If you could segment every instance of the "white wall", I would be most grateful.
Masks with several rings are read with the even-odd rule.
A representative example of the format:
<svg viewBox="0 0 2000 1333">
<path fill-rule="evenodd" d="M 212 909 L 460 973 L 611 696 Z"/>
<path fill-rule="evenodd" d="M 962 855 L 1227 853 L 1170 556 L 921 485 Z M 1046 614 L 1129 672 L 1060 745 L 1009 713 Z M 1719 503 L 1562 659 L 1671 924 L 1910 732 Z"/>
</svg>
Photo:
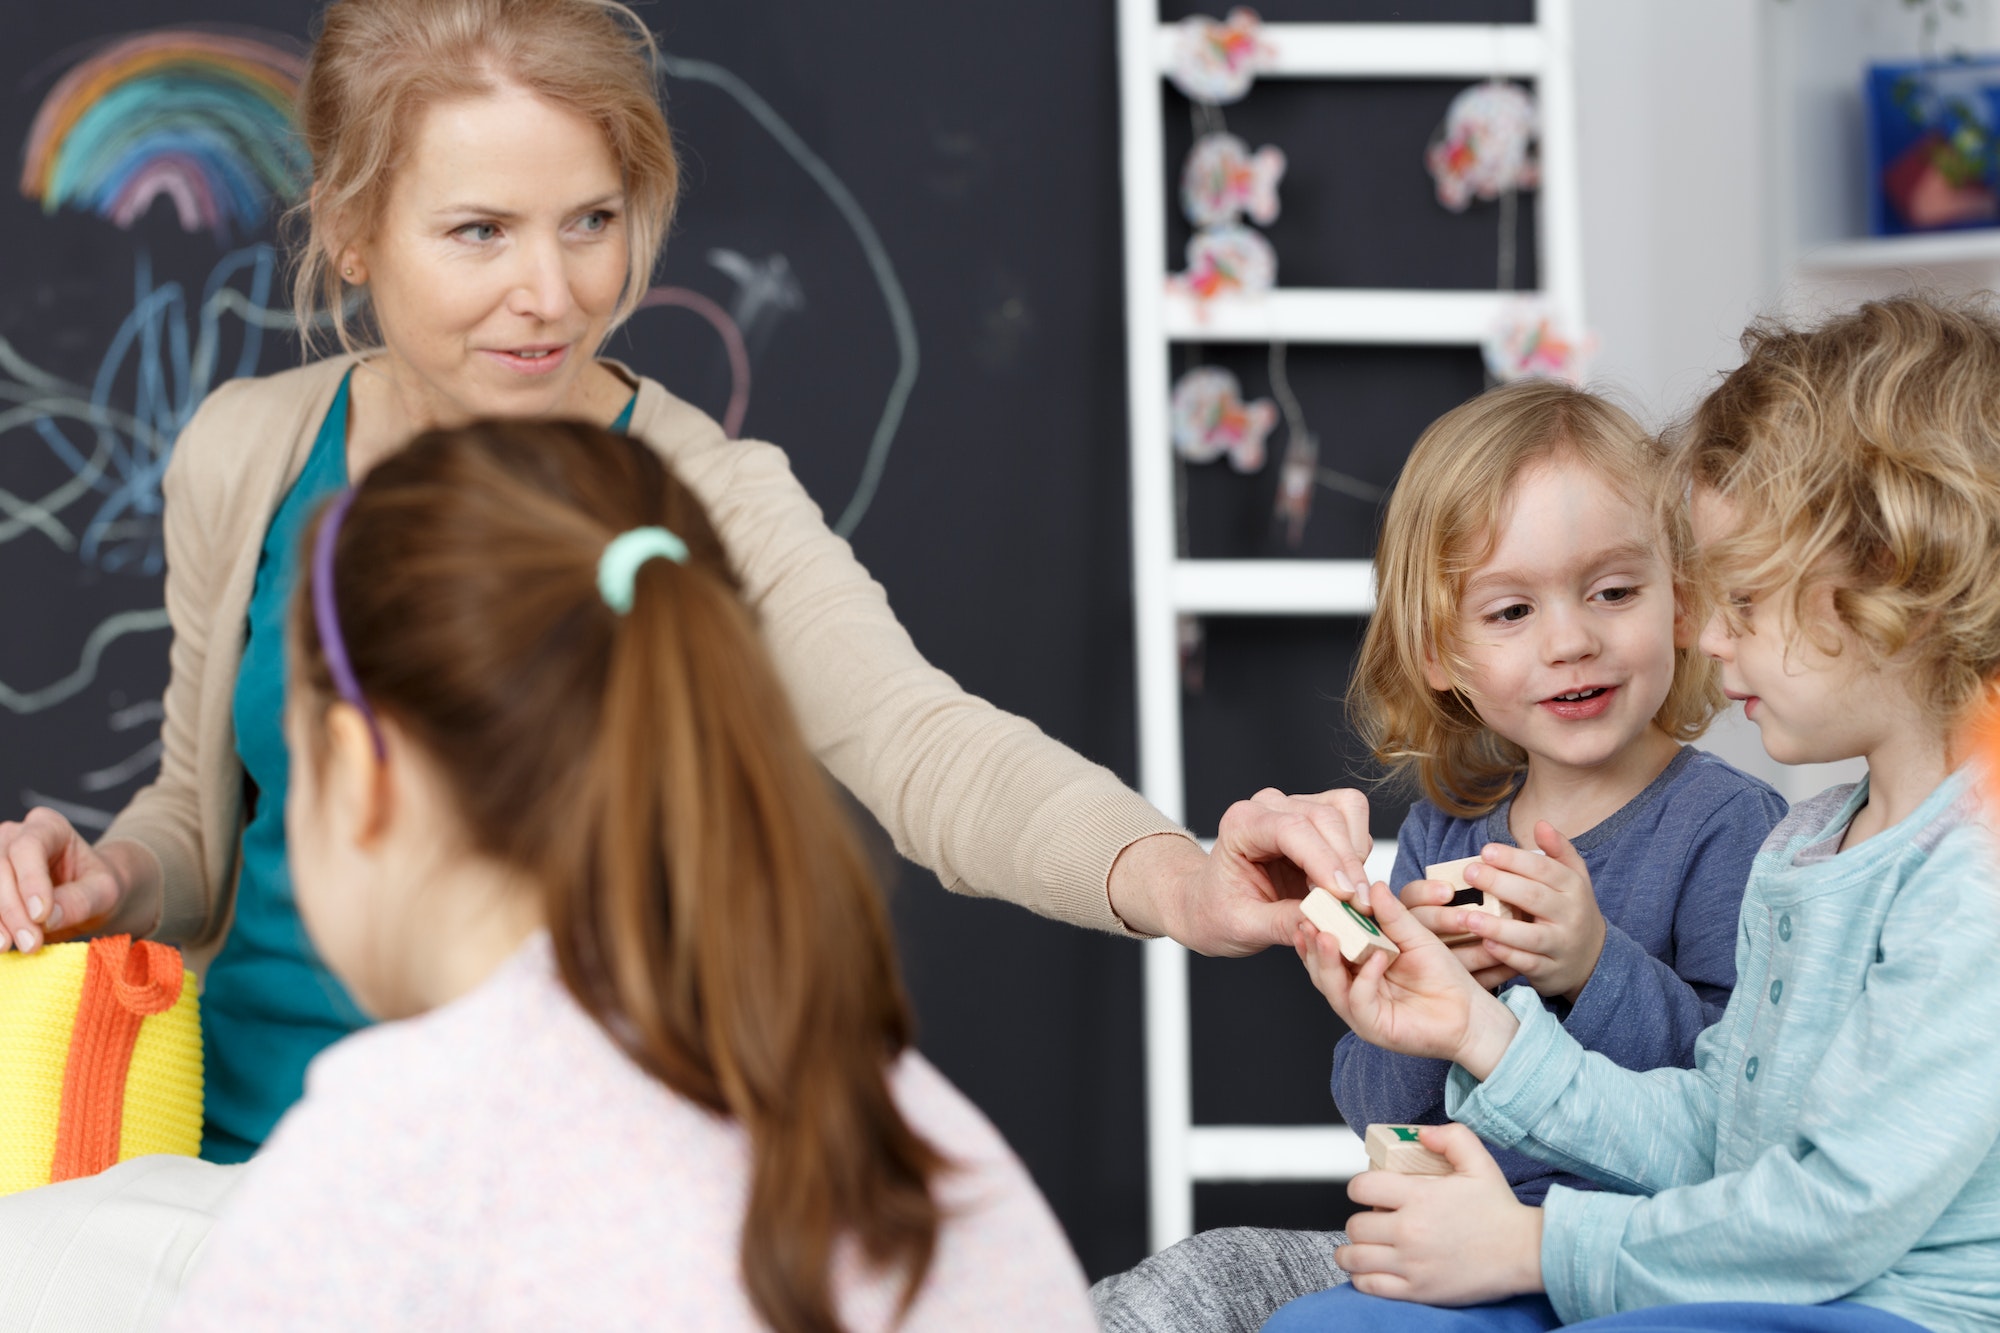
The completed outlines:
<svg viewBox="0 0 2000 1333">
<path fill-rule="evenodd" d="M 1817 136 L 1815 169 L 1777 165 L 1774 104 L 1836 100 L 1834 85 L 1859 86 L 1859 58 L 1848 76 L 1827 71 L 1848 61 L 1821 23 L 1846 31 L 1857 18 L 1900 6 L 1891 0 L 1580 0 L 1574 6 L 1582 220 L 1588 317 L 1600 341 L 1592 377 L 1656 429 L 1682 413 L 1738 358 L 1737 337 L 1747 321 L 1776 304 L 1796 254 L 1797 200 L 1808 184 L 1823 194 L 1850 188 L 1846 177 L 1829 185 L 1817 169 L 1838 154 L 1834 136 Z M 1858 763 L 1787 770 L 1764 755 L 1754 728 L 1734 709 L 1702 743 L 1795 798 L 1858 775 Z M 1817 81 L 1809 92 L 1792 90 L 1785 66 L 1810 65 Z M 1773 86 L 1773 65 L 1788 87 Z"/>
</svg>

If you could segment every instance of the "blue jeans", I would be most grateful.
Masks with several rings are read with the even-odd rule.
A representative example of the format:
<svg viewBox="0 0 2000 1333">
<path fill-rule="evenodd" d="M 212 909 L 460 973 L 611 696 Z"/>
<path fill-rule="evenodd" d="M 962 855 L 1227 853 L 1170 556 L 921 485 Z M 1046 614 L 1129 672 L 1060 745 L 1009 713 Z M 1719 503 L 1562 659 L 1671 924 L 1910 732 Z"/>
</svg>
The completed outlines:
<svg viewBox="0 0 2000 1333">
<path fill-rule="evenodd" d="M 1282 1307 L 1264 1326 L 1264 1333 L 1542 1333 L 1564 1326 L 1550 1303 L 1541 1295 L 1521 1296 L 1493 1304 L 1460 1308 L 1443 1308 L 1370 1296 L 1344 1286 L 1298 1299 Z M 1602 1317 L 1566 1327 L 1596 1333 L 1687 1333 L 1692 1330 L 1719 1330 L 1731 1333 L 1926 1333 L 1919 1325 L 1873 1307 L 1840 1301 L 1814 1306 L 1729 1302 L 1660 1306 Z"/>
</svg>

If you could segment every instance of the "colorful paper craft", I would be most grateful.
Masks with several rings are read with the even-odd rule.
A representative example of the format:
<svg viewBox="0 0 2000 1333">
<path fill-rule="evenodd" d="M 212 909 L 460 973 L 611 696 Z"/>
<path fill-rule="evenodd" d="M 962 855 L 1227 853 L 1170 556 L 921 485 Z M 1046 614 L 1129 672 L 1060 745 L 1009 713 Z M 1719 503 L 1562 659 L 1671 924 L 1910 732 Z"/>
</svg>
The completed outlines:
<svg viewBox="0 0 2000 1333">
<path fill-rule="evenodd" d="M 1188 271 L 1171 280 L 1202 302 L 1231 294 L 1252 295 L 1269 291 L 1275 284 L 1276 254 L 1264 236 L 1241 224 L 1228 224 L 1197 231 L 1187 245 Z"/>
<path fill-rule="evenodd" d="M 1533 377 L 1546 377 L 1575 383 L 1582 380 L 1595 345 L 1592 337 L 1570 334 L 1550 305 L 1529 297 L 1509 304 L 1482 346 L 1487 368 L 1496 380 L 1506 382 Z"/>
<path fill-rule="evenodd" d="M 1191 16 L 1180 21 L 1169 78 L 1182 93 L 1196 101 L 1219 105 L 1237 101 L 1246 95 L 1260 69 L 1274 57 L 1274 49 L 1263 40 L 1261 20 L 1254 10 L 1240 6 L 1231 10 L 1226 20 L 1219 22 L 1205 16 Z"/>
<path fill-rule="evenodd" d="M 1435 182 L 1438 202 L 1451 211 L 1463 212 L 1475 197 L 1491 201 L 1508 191 L 1532 188 L 1538 181 L 1538 166 L 1531 154 L 1531 145 L 1538 131 L 1538 116 L 1532 96 L 1517 84 L 1491 80 L 1466 89 L 1454 98 L 1440 131 L 1428 149 L 1426 161 Z"/>
<path fill-rule="evenodd" d="M 1230 224 L 1245 216 L 1262 226 L 1269 226 L 1279 215 L 1278 185 L 1286 169 L 1286 157 L 1280 149 L 1269 145 L 1252 153 L 1242 139 L 1226 133 L 1207 134 L 1196 142 L 1185 164 L 1182 183 L 1182 202 L 1187 219 L 1198 228 Z"/>
<path fill-rule="evenodd" d="M 1266 438 L 1277 423 L 1278 409 L 1269 399 L 1245 402 L 1237 376 L 1223 368 L 1204 365 L 1184 374 L 1175 387 L 1171 410 L 1173 439 L 1177 451 L 1190 462 L 1205 463 L 1226 455 L 1235 471 L 1248 474 L 1259 470 L 1266 460 Z"/>
</svg>

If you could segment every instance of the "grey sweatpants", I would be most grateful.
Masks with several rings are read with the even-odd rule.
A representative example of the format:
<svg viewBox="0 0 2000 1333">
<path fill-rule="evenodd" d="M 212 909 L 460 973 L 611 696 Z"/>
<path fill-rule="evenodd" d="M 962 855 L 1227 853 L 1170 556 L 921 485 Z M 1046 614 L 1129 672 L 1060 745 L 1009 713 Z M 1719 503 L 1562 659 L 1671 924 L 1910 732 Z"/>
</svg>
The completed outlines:
<svg viewBox="0 0 2000 1333">
<path fill-rule="evenodd" d="M 1348 1282 L 1348 1274 L 1334 1262 L 1334 1250 L 1348 1243 L 1345 1232 L 1316 1232 L 1237 1227 L 1202 1232 L 1148 1258 L 1130 1270 L 1101 1279 L 1090 1291 L 1103 1333 L 1255 1333 L 1278 1308 L 1296 1298 Z"/>
</svg>

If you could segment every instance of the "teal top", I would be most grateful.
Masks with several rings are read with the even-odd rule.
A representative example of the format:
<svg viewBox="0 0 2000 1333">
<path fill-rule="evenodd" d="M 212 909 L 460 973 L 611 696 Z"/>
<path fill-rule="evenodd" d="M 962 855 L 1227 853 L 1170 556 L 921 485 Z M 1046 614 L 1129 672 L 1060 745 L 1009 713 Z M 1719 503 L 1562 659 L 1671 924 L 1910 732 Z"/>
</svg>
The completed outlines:
<svg viewBox="0 0 2000 1333">
<path fill-rule="evenodd" d="M 249 817 L 243 834 L 234 915 L 224 946 L 209 967 L 202 995 L 207 1120 L 201 1155 L 212 1162 L 243 1162 L 261 1145 L 285 1110 L 302 1096 L 305 1067 L 325 1047 L 370 1021 L 316 954 L 298 915 L 286 858 L 284 823 L 289 757 L 282 730 L 286 684 L 286 624 L 307 525 L 325 500 L 349 484 L 346 451 L 350 380 L 344 377 L 300 473 L 273 515 L 263 543 L 248 613 L 248 631 L 232 704 L 237 751 L 245 771 Z M 612 426 L 620 432 L 629 429 L 636 394 Z"/>
<path fill-rule="evenodd" d="M 1545 1203 L 1541 1267 L 1550 1300 L 1566 1324 L 1660 1303 L 1750 1301 L 1813 1304 L 1847 1297 L 1943 1333 L 2000 1327 L 2000 965 L 2000 891 L 1972 773 L 1963 770 L 1943 782 L 1906 820 L 1843 853 L 1839 840 L 1867 798 L 1867 783 L 1834 789 L 1793 809 L 1754 860 L 1745 892 L 1737 946 L 1738 983 L 1722 1019 L 1696 1042 L 1695 1069 L 1625 1070 L 1579 1046 L 1526 987 L 1503 993 L 1523 1026 L 1483 1085 L 1455 1066 L 1447 1090 L 1447 1111 L 1483 1136 L 1602 1183 L 1604 1192 L 1552 1188 Z"/>
</svg>

